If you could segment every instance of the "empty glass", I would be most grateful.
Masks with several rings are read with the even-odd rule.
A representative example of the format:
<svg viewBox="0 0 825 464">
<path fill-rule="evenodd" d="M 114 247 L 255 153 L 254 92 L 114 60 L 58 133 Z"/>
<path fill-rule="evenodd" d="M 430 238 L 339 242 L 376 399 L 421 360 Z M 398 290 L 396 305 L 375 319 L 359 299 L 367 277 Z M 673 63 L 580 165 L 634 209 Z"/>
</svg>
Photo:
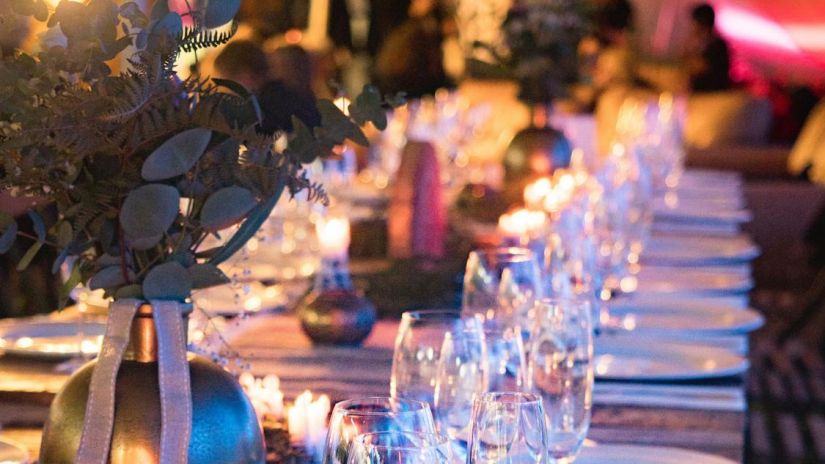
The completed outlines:
<svg viewBox="0 0 825 464">
<path fill-rule="evenodd" d="M 487 391 L 523 391 L 526 387 L 527 362 L 525 348 L 520 326 L 506 328 L 491 328 L 485 329 L 485 338 L 488 363 L 488 386 Z"/>
<path fill-rule="evenodd" d="M 587 434 L 591 416 L 593 380 L 593 340 L 590 305 L 588 301 L 571 299 L 557 300 L 546 299 L 537 303 L 537 318 L 532 335 L 528 365 L 528 387 L 543 398 L 546 417 L 551 462 L 568 463 L 575 459 Z"/>
<path fill-rule="evenodd" d="M 483 332 L 480 320 L 475 317 L 462 317 L 458 310 L 424 310 L 405 312 L 402 316 L 398 334 L 395 341 L 392 370 L 390 382 L 391 396 L 395 398 L 405 398 L 423 401 L 433 406 L 438 365 L 446 333 L 465 335 L 474 334 L 483 345 Z"/>
<path fill-rule="evenodd" d="M 482 315 L 486 325 L 512 326 L 529 317 L 528 313 L 533 306 L 534 302 L 543 296 L 541 274 L 537 259 L 530 250 L 523 248 L 497 248 L 486 250 L 476 250 L 471 252 L 466 265 L 463 291 L 462 312 L 467 315 Z"/>
<path fill-rule="evenodd" d="M 440 435 L 408 432 L 378 432 L 374 433 L 361 434 L 354 439 L 349 449 L 348 464 L 450 464 L 454 462 L 450 446 L 446 439 Z"/>
<path fill-rule="evenodd" d="M 472 403 L 475 396 L 486 391 L 488 380 L 488 363 L 485 343 L 483 334 L 476 330 L 466 330 L 457 332 L 447 332 L 444 337 L 438 363 L 434 395 L 434 413 L 438 431 L 452 439 L 464 436 L 463 432 L 469 428 L 472 411 Z"/>
<path fill-rule="evenodd" d="M 332 410 L 324 452 L 323 464 L 344 464 L 348 462 L 348 451 L 354 438 L 361 434 L 379 432 L 412 432 L 426 434 L 436 434 L 435 427 L 431 411 L 427 403 L 413 400 L 382 397 L 371 397 L 338 402 Z"/>
<path fill-rule="evenodd" d="M 473 425 L 469 443 L 468 464 L 522 464 L 547 463 L 548 442 L 545 427 L 545 415 L 541 398 L 534 394 L 518 392 L 492 392 L 484 395 L 475 401 L 473 411 Z"/>
</svg>

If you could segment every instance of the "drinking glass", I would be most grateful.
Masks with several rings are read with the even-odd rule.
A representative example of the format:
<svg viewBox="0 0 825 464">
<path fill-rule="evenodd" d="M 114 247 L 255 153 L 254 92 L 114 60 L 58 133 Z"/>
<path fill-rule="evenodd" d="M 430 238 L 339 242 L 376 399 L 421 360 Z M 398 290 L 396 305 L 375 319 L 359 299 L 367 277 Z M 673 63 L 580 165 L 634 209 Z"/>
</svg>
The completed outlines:
<svg viewBox="0 0 825 464">
<path fill-rule="evenodd" d="M 428 404 L 424 402 L 406 399 L 379 397 L 371 397 L 349 400 L 337 403 L 332 412 L 324 451 L 323 464 L 344 464 L 348 461 L 347 456 L 351 443 L 355 437 L 363 433 L 384 432 L 412 432 L 426 434 L 436 434 L 433 417 Z"/>
<path fill-rule="evenodd" d="M 485 337 L 488 365 L 488 392 L 499 391 L 523 391 L 526 387 L 527 363 L 525 345 L 520 326 L 502 328 L 485 328 Z"/>
<path fill-rule="evenodd" d="M 434 414 L 438 431 L 452 439 L 459 438 L 464 430 L 469 428 L 472 411 L 472 403 L 475 396 L 486 392 L 488 380 L 488 364 L 486 348 L 483 333 L 476 330 L 465 330 L 457 332 L 447 332 L 444 337 L 437 368 L 434 396 Z"/>
<path fill-rule="evenodd" d="M 537 318 L 532 337 L 528 364 L 528 387 L 543 399 L 546 416 L 550 454 L 550 462 L 569 463 L 575 459 L 587 434 L 591 416 L 593 380 L 593 336 L 590 305 L 587 300 L 564 299 L 560 300 L 545 299 L 537 303 Z"/>
<path fill-rule="evenodd" d="M 545 429 L 545 415 L 541 398 L 535 394 L 520 392 L 490 392 L 474 401 L 472 431 L 469 443 L 468 464 L 522 464 L 547 463 L 548 444 L 547 433 Z"/>
<path fill-rule="evenodd" d="M 486 250 L 476 250 L 471 252 L 466 265 L 463 291 L 462 312 L 467 315 L 481 315 L 487 325 L 491 324 L 496 325 L 512 326 L 529 317 L 529 312 L 535 301 L 543 296 L 541 274 L 537 259 L 531 251 L 525 248 L 498 248 Z"/>
<path fill-rule="evenodd" d="M 358 435 L 352 442 L 348 455 L 348 464 L 452 464 L 454 460 L 449 443 L 442 435 L 408 432 L 377 432 Z"/>
<path fill-rule="evenodd" d="M 423 310 L 403 312 L 395 345 L 390 383 L 391 396 L 395 398 L 405 398 L 423 401 L 434 407 L 434 397 L 437 374 L 441 351 L 447 333 L 468 335 L 473 334 L 483 343 L 483 332 L 480 319 L 475 317 L 463 317 L 458 310 Z"/>
</svg>

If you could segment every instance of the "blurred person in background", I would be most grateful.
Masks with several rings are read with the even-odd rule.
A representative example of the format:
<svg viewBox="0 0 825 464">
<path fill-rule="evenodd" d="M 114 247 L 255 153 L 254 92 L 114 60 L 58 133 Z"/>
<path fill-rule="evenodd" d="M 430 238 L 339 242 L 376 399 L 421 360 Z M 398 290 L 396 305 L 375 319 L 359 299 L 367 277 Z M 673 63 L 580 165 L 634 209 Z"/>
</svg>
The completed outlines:
<svg viewBox="0 0 825 464">
<path fill-rule="evenodd" d="M 633 36 L 634 24 L 634 8 L 628 0 L 605 0 L 597 3 L 594 18 L 594 33 L 583 39 L 579 46 L 579 55 L 581 59 L 581 85 L 576 86 L 572 92 L 582 111 L 593 111 L 599 96 L 609 87 L 639 85 L 637 77 L 637 51 Z"/>
<path fill-rule="evenodd" d="M 450 84 L 443 66 L 443 17 L 437 0 L 412 0 L 409 9 L 409 18 L 390 33 L 377 55 L 374 67 L 375 82 L 384 93 L 405 92 L 409 97 L 414 98 L 432 94 L 437 90 Z"/>
<path fill-rule="evenodd" d="M 226 45 L 215 60 L 215 71 L 218 77 L 233 80 L 241 84 L 257 97 L 262 112 L 263 120 L 259 128 L 265 133 L 290 132 L 294 129 L 290 118 L 294 115 L 310 128 L 320 125 L 320 116 L 315 103 L 315 97 L 308 85 L 312 80 L 308 55 L 303 49 L 294 45 L 282 52 L 277 51 L 272 63 L 279 68 L 271 72 L 270 63 L 261 46 L 250 40 L 236 40 Z"/>
<path fill-rule="evenodd" d="M 691 34 L 688 40 L 684 58 L 686 71 L 690 79 L 691 88 L 692 92 L 710 92 L 728 90 L 733 86 L 730 77 L 730 54 L 728 44 L 717 32 L 715 26 L 715 11 L 711 5 L 704 3 L 694 7 L 691 12 Z"/>
</svg>

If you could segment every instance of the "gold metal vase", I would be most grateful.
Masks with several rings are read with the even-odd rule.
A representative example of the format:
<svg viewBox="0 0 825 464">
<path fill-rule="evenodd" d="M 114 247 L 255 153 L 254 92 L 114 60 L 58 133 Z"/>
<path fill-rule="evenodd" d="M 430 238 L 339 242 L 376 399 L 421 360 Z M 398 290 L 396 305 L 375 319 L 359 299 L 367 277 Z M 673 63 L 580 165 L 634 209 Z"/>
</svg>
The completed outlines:
<svg viewBox="0 0 825 464">
<path fill-rule="evenodd" d="M 189 353 L 193 419 L 188 460 L 189 464 L 230 464 L 265 463 L 265 451 L 262 432 L 254 411 L 244 392 L 231 375 L 207 359 Z M 161 416 L 157 355 L 157 341 L 151 305 L 143 304 L 133 320 L 128 348 L 118 372 L 115 394 L 115 417 L 110 450 L 110 464 L 159 464 Z M 39 462 L 46 464 L 69 464 L 74 462 L 82 431 L 90 382 L 95 364 L 94 360 L 76 372 L 57 395 L 52 403 L 48 420 L 43 433 Z"/>
</svg>

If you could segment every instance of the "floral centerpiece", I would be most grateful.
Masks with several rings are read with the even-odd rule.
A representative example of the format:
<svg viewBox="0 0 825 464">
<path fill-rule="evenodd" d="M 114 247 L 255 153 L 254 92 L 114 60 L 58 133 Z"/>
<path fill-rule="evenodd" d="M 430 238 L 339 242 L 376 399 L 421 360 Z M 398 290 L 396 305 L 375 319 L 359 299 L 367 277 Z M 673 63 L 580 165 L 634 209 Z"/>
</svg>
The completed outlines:
<svg viewBox="0 0 825 464">
<path fill-rule="evenodd" d="M 60 250 L 52 268 L 56 274 L 65 263 L 70 269 L 62 294 L 64 305 L 70 290 L 81 283 L 115 298 L 103 350 L 93 374 L 85 368 L 77 373 L 91 389 L 83 423 L 66 422 L 50 431 L 65 438 L 64 448 L 81 449 L 77 462 L 96 462 L 90 455 L 108 452 L 110 434 L 113 463 L 116 446 L 129 450 L 128 438 L 118 436 L 123 407 L 114 408 L 115 377 L 119 392 L 127 363 L 140 360 L 140 347 L 134 347 L 138 317 L 155 317 L 149 329 L 157 344 L 146 349 L 156 379 L 160 369 L 160 409 L 167 409 L 169 397 L 191 399 L 195 411 L 177 425 L 170 414 L 163 412 L 161 438 L 150 429 L 151 443 L 167 457 L 182 449 L 184 455 L 163 462 L 184 462 L 190 432 L 189 462 L 231 462 L 193 452 L 199 432 L 198 373 L 190 362 L 191 377 L 170 369 L 186 359 L 172 353 L 181 343 L 174 318 L 166 315 L 168 307 L 186 315 L 186 301 L 192 290 L 222 284 L 229 280 L 217 266 L 243 247 L 268 216 L 282 195 L 307 191 L 310 199 L 326 200 L 323 188 L 309 180 L 303 166 L 347 140 L 367 144 L 360 126 L 370 123 L 382 130 L 386 125 L 386 108 L 400 102 L 386 100 L 371 86 L 353 100 L 346 114 L 330 101 L 320 100 L 321 126 L 312 128 L 293 117 L 294 130 L 284 151 L 274 149 L 275 134 L 261 134 L 256 127 L 261 113 L 254 96 L 234 81 L 194 77 L 179 79 L 174 66 L 179 55 L 228 42 L 235 30 L 233 19 L 241 0 L 195 0 L 183 11 L 170 10 L 166 0 L 157 0 L 149 13 L 142 11 L 137 2 L 105 0 L 61 1 L 52 11 L 44 0 L 18 0 L 0 4 L 0 28 L 11 27 L 17 14 L 31 17 L 47 26 L 39 53 L 3 49 L 0 76 L 0 190 L 36 200 L 28 214 L 34 225 L 34 235 L 20 233 L 13 217 L 0 213 L 0 252 L 6 252 L 17 239 L 32 243 L 17 267 L 22 270 L 45 245 Z M 71 459 L 50 449 L 48 426 L 43 449 L 56 463 Z M 220 246 L 206 249 L 201 245 L 209 235 L 225 236 Z M 52 423 L 58 409 L 72 403 L 58 395 L 52 410 Z M 37 208 L 56 209 L 56 220 L 47 221 Z M 83 427 L 83 439 L 65 429 Z M 111 72 L 116 62 L 124 63 L 121 73 Z M 80 387 L 77 399 L 82 406 L 87 401 Z M 103 451 L 89 440 L 104 442 Z M 181 437 L 171 436 L 177 426 Z M 62 394 L 72 390 L 71 380 Z"/>
</svg>

